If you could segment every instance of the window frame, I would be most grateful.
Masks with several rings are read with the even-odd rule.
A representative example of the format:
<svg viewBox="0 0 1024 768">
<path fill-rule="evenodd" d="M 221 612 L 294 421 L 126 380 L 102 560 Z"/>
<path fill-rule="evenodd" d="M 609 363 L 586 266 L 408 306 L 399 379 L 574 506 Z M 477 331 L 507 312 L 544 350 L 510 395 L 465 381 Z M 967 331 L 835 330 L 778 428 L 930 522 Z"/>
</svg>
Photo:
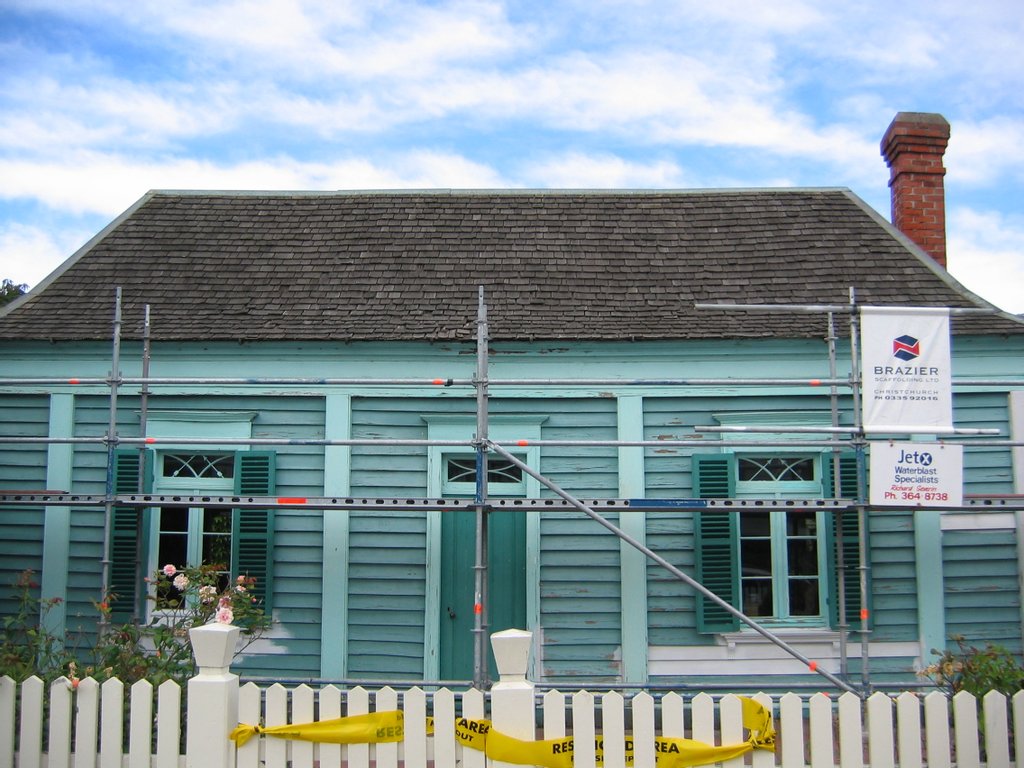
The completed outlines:
<svg viewBox="0 0 1024 768">
<path fill-rule="evenodd" d="M 183 491 L 190 495 L 232 495 L 235 488 L 235 476 L 238 462 L 237 451 L 209 450 L 204 448 L 190 451 L 180 448 L 158 449 L 153 452 L 154 465 L 153 494 L 165 495 Z M 186 510 L 185 541 L 185 562 L 170 563 L 179 569 L 197 567 L 203 564 L 204 539 L 207 534 L 205 526 L 207 512 L 213 509 L 229 514 L 229 529 L 227 533 L 229 558 L 224 564 L 227 584 L 234 578 L 235 565 L 230 554 L 234 550 L 235 528 L 231 506 L 214 507 L 190 505 L 184 501 L 150 508 L 150 520 L 148 540 L 147 573 L 153 573 L 169 564 L 159 561 L 163 535 L 182 533 L 163 529 L 161 520 L 164 508 L 182 508 Z M 216 456 L 230 458 L 232 470 L 230 477 L 171 477 L 163 473 L 166 458 L 171 455 Z M 178 609 L 160 607 L 156 584 L 151 582 L 148 586 L 147 616 L 148 620 L 160 620 Z"/>
<path fill-rule="evenodd" d="M 801 498 L 820 498 L 824 492 L 821 452 L 800 451 L 770 451 L 750 449 L 735 449 L 736 463 L 736 498 L 786 499 Z M 788 532 L 790 510 L 771 510 L 763 513 L 768 515 L 770 529 L 768 538 L 771 550 L 772 614 L 754 617 L 762 624 L 781 627 L 822 627 L 828 624 L 827 566 L 827 528 L 824 511 L 814 511 L 815 518 L 817 567 L 815 579 L 818 583 L 818 612 L 812 615 L 794 616 L 791 611 L 789 584 L 794 575 L 789 565 Z M 812 461 L 813 480 L 740 480 L 740 461 L 753 458 L 764 459 L 808 459 Z M 737 522 L 738 552 L 740 571 L 740 605 L 744 605 L 743 543 L 754 538 L 743 534 L 742 516 L 762 513 L 754 511 L 742 511 Z"/>
<path fill-rule="evenodd" d="M 824 613 L 818 618 L 786 620 L 758 618 L 759 623 L 772 624 L 778 627 L 817 629 L 838 626 L 838 577 L 836 573 L 837 551 L 836 527 L 841 525 L 844 532 L 843 542 L 847 627 L 855 631 L 866 624 L 862 607 L 868 607 L 860 592 L 859 568 L 860 547 L 855 515 L 850 511 L 816 510 L 819 527 L 819 563 L 824 557 L 824 569 L 819 572 L 819 598 Z M 694 528 L 697 574 L 702 583 L 732 605 L 742 610 L 739 546 L 739 517 L 743 512 L 724 507 L 711 507 L 696 514 Z M 737 453 L 753 453 L 750 449 L 692 455 L 694 495 L 700 498 L 737 498 L 738 466 Z M 821 498 L 856 498 L 852 490 L 856 483 L 856 460 L 854 454 L 839 454 L 842 485 L 841 493 L 832 493 L 832 453 L 824 449 L 819 453 L 818 472 Z M 737 618 L 713 601 L 700 597 L 697 602 L 697 631 L 712 633 L 725 633 L 740 630 L 740 623 Z M 870 584 L 866 593 L 870 598 Z"/>
</svg>

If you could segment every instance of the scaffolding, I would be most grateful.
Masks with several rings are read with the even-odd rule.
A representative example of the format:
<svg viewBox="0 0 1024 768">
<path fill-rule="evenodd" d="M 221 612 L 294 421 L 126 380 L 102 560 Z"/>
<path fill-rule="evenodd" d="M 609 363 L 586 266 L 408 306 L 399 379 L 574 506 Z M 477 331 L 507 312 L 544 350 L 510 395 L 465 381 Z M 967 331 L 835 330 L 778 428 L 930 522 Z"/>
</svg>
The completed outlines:
<svg viewBox="0 0 1024 768">
<path fill-rule="evenodd" d="M 859 306 L 852 288 L 848 305 L 785 305 L 697 304 L 700 309 L 719 311 L 797 312 L 827 315 L 828 378 L 522 378 L 490 379 L 487 305 L 482 286 L 479 290 L 476 324 L 476 370 L 469 378 L 151 377 L 150 307 L 144 307 L 142 377 L 121 376 L 122 291 L 115 289 L 111 370 L 108 377 L 44 377 L 0 378 L 0 388 L 17 386 L 109 388 L 109 416 L 106 434 L 97 437 L 5 436 L 0 441 L 7 444 L 101 444 L 107 451 L 105 493 L 99 496 L 65 491 L 0 491 L 0 508 L 32 506 L 104 508 L 104 535 L 100 600 L 110 592 L 111 522 L 114 506 L 143 509 L 171 502 L 206 507 L 330 510 L 472 510 L 476 517 L 474 581 L 474 685 L 487 686 L 487 624 L 488 519 L 492 513 L 569 510 L 580 512 L 653 562 L 841 690 L 866 695 L 871 690 L 869 655 L 870 629 L 861 628 L 861 686 L 850 683 L 847 664 L 849 627 L 844 609 L 842 525 L 836 525 L 840 675 L 830 673 L 763 624 L 744 613 L 622 529 L 601 513 L 728 510 L 733 511 L 822 510 L 837 515 L 852 513 L 857 515 L 860 593 L 867 596 L 870 561 L 866 548 L 867 500 L 865 456 L 870 443 L 862 425 L 857 323 Z M 364 386 L 465 388 L 475 393 L 476 431 L 473 440 L 245 438 L 173 438 L 173 444 L 232 446 L 430 446 L 471 448 L 475 456 L 475 492 L 473 498 L 313 496 L 298 497 L 144 493 L 141 472 L 137 493 L 114 493 L 114 458 L 117 447 L 158 448 L 161 440 L 147 435 L 148 397 L 162 385 L 239 386 Z M 489 437 L 489 403 L 495 387 L 745 387 L 828 388 L 831 417 L 830 427 L 769 426 L 765 427 L 693 426 L 694 433 L 717 433 L 717 446 L 778 447 L 854 452 L 857 462 L 857 497 L 841 498 L 839 461 L 832 461 L 834 498 L 679 498 L 675 499 L 617 498 L 579 499 L 525 462 L 509 449 L 525 446 L 548 447 L 688 448 L 708 446 L 707 440 L 571 440 L 541 439 L 503 443 Z M 488 493 L 488 460 L 491 455 L 499 456 L 552 492 L 555 496 L 534 499 L 491 497 Z M 118 397 L 126 387 L 137 388 L 140 405 L 140 438 L 118 435 Z M 1000 435 L 999 429 L 955 429 L 941 438 L 944 444 L 970 437 L 973 446 L 1019 447 L 1024 441 L 1003 438 L 977 440 Z M 965 497 L 960 509 L 1024 510 L 1024 496 L 1014 495 Z M 850 376 L 838 376 L 835 316 L 849 317 Z M 1024 387 L 1024 378 L 955 379 L 956 387 Z M 850 390 L 854 416 L 852 425 L 840 426 L 839 389 Z M 754 432 L 758 437 L 729 443 L 729 434 Z M 921 505 L 891 505 L 884 509 L 920 510 Z M 950 314 L 965 314 L 989 310 L 953 309 Z M 778 437 L 805 433 L 809 438 Z"/>
</svg>

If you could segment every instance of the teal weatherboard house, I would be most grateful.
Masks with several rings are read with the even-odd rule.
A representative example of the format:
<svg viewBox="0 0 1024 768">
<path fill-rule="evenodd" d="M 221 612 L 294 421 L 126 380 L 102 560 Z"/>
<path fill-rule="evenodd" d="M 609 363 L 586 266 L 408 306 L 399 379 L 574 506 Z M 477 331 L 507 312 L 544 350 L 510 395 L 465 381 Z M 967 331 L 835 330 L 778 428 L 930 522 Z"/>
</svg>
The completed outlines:
<svg viewBox="0 0 1024 768">
<path fill-rule="evenodd" d="M 45 619 L 57 631 L 93 633 L 105 574 L 119 619 L 148 616 L 146 572 L 219 557 L 232 575 L 254 575 L 275 624 L 238 665 L 243 674 L 295 679 L 430 681 L 472 679 L 478 605 L 490 631 L 514 626 L 534 632 L 533 676 L 541 682 L 705 686 L 827 685 L 805 663 L 858 683 L 907 684 L 953 634 L 1022 651 L 1022 509 L 1011 496 L 1024 490 L 1024 463 L 1012 443 L 1024 439 L 1024 323 L 970 294 L 946 273 L 941 194 L 936 218 L 913 193 L 940 191 L 947 124 L 935 115 L 900 114 L 883 141 L 898 229 L 844 189 L 689 191 L 149 192 L 26 296 L 0 312 L 0 584 L 32 568 L 44 597 L 62 601 Z M 951 307 L 954 434 L 942 438 L 964 445 L 964 504 L 952 508 L 865 507 L 865 441 L 851 373 L 851 307 Z M 559 490 L 595 509 L 603 519 L 720 598 L 714 601 L 565 500 Z M 486 601 L 478 595 L 478 506 L 487 507 Z M 12 598 L 0 591 L 0 613 L 13 611 Z"/>
</svg>

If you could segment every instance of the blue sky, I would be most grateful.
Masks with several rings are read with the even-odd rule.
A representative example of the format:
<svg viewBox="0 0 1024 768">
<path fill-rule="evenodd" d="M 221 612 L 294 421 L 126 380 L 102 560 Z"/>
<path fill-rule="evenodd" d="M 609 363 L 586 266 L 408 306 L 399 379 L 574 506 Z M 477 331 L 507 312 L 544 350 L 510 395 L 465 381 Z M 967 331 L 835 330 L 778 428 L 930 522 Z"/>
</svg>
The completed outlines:
<svg viewBox="0 0 1024 768">
<path fill-rule="evenodd" d="M 0 277 L 34 285 L 149 189 L 613 188 L 848 187 L 889 218 L 888 171 L 878 149 L 882 134 L 897 111 L 940 112 L 952 125 L 946 177 L 949 271 L 970 289 L 1008 311 L 1024 313 L 1024 14 L 1017 0 L 842 0 L 635 0 L 370 2 L 355 0 L 0 0 Z"/>
</svg>

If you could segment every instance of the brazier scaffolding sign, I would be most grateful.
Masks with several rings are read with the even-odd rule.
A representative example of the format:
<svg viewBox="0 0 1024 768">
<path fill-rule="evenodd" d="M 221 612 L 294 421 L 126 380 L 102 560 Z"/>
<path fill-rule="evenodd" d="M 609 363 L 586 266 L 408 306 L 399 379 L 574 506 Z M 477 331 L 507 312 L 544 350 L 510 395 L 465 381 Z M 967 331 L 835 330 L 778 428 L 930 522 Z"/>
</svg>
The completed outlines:
<svg viewBox="0 0 1024 768">
<path fill-rule="evenodd" d="M 953 431 L 952 416 L 949 310 L 940 308 L 908 308 L 862 307 L 861 312 L 861 363 L 864 412 L 863 421 L 865 431 L 876 433 L 945 433 Z"/>
<path fill-rule="evenodd" d="M 869 501 L 872 506 L 897 505 L 901 506 L 956 507 L 963 504 L 963 446 L 910 442 L 877 442 L 871 444 Z"/>
</svg>

